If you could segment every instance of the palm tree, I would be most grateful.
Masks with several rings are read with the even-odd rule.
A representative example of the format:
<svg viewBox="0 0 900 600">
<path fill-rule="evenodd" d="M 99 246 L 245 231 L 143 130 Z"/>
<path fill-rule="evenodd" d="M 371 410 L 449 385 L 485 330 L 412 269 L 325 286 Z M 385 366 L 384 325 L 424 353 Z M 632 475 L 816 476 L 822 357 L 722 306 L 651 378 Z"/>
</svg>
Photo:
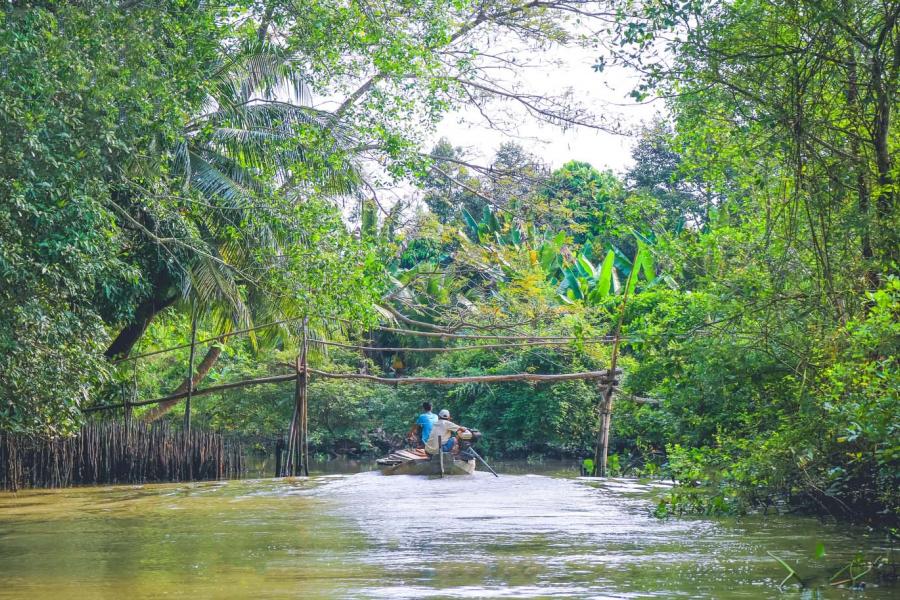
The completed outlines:
<svg viewBox="0 0 900 600">
<path fill-rule="evenodd" d="M 254 255 L 259 248 L 277 249 L 303 233 L 290 227 L 291 212 L 304 193 L 347 194 L 353 190 L 360 179 L 349 151 L 351 138 L 333 115 L 307 106 L 309 95 L 297 62 L 284 50 L 267 42 L 251 41 L 210 69 L 210 94 L 201 113 L 189 121 L 169 153 L 159 153 L 169 161 L 137 160 L 132 164 L 127 179 L 129 190 L 127 205 L 117 209 L 139 233 L 141 247 L 156 260 L 144 260 L 145 278 L 153 289 L 148 298 L 138 306 L 134 319 L 123 328 L 106 353 L 109 358 L 127 356 L 155 315 L 178 300 L 192 296 L 202 304 L 220 300 L 230 307 L 235 322 L 247 322 L 249 315 L 239 287 L 254 284 Z M 180 188 L 174 197 L 171 190 L 149 190 L 139 187 L 143 171 L 169 171 Z"/>
<path fill-rule="evenodd" d="M 188 122 L 164 164 L 136 161 L 128 181 L 142 181 L 142 170 L 167 169 L 180 188 L 176 195 L 138 188 L 128 209 L 128 220 L 139 228 L 145 253 L 163 258 L 148 262 L 151 266 L 147 278 L 153 288 L 149 298 L 138 307 L 134 319 L 119 334 L 106 353 L 110 357 L 126 357 L 154 317 L 165 308 L 181 300 L 182 307 L 193 306 L 211 318 L 220 334 L 251 325 L 255 316 L 275 320 L 291 311 L 289 301 L 265 302 L 265 275 L 291 245 L 303 242 L 304 230 L 296 225 L 295 214 L 308 195 L 336 195 L 352 193 L 360 179 L 350 152 L 351 137 L 332 114 L 309 107 L 310 96 L 297 63 L 287 51 L 266 42 L 251 41 L 211 69 L 209 93 L 202 112 Z M 218 358 L 219 346 L 211 346 L 195 374 L 194 384 L 205 376 Z M 161 405 L 153 414 L 158 417 L 171 407 Z"/>
</svg>

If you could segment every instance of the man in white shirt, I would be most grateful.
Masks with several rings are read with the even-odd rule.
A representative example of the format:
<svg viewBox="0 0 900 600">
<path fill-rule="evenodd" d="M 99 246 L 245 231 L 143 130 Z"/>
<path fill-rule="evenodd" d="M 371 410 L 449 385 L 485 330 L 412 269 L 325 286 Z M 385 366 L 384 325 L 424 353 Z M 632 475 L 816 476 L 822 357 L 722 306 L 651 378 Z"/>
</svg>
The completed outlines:
<svg viewBox="0 0 900 600">
<path fill-rule="evenodd" d="M 455 454 L 458 452 L 458 443 L 455 437 L 451 435 L 454 432 L 465 432 L 469 430 L 450 421 L 450 414 L 448 410 L 442 409 L 438 415 L 438 421 L 432 426 L 430 434 L 425 444 L 425 449 L 428 454 L 437 455 L 439 452 L 439 438 L 440 440 L 441 450 Z"/>
</svg>

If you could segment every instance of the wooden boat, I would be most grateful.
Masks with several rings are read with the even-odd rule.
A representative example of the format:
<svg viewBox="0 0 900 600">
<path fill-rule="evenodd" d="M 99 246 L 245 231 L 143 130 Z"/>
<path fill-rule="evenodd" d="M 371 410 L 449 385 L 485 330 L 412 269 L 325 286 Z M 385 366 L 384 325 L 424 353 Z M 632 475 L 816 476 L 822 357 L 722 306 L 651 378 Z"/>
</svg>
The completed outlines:
<svg viewBox="0 0 900 600">
<path fill-rule="evenodd" d="M 471 475 L 475 470 L 475 458 L 466 459 L 447 453 L 431 456 L 421 449 L 404 449 L 392 452 L 389 456 L 377 460 L 376 463 L 384 475 L 434 475 L 438 476 L 447 475 Z"/>
</svg>

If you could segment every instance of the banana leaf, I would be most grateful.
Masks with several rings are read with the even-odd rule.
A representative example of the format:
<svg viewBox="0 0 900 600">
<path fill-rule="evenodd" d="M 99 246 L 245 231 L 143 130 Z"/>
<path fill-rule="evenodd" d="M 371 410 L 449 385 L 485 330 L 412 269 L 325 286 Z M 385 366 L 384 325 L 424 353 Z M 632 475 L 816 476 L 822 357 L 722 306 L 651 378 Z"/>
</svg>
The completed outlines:
<svg viewBox="0 0 900 600">
<path fill-rule="evenodd" d="M 567 292 L 571 291 L 573 295 L 574 299 L 580 300 L 584 299 L 584 296 L 581 285 L 577 276 L 572 270 L 566 269 L 564 277 L 564 283 Z"/>
<path fill-rule="evenodd" d="M 479 230 L 478 224 L 469 212 L 465 209 L 462 210 L 464 220 L 466 224 L 469 231 L 469 236 L 473 242 L 479 243 L 480 239 Z"/>
<path fill-rule="evenodd" d="M 630 274 L 634 263 L 615 245 L 610 245 L 615 255 L 615 266 L 616 268 L 622 276 L 628 277 Z"/>
<path fill-rule="evenodd" d="M 594 267 L 584 254 L 579 254 L 576 259 L 576 267 L 581 277 L 590 278 L 592 279 L 597 277 L 597 273 Z"/>
<path fill-rule="evenodd" d="M 601 265 L 599 274 L 595 288 L 600 292 L 600 299 L 606 298 L 610 293 L 612 287 L 615 257 L 614 251 L 610 250 L 607 253 Z"/>
</svg>

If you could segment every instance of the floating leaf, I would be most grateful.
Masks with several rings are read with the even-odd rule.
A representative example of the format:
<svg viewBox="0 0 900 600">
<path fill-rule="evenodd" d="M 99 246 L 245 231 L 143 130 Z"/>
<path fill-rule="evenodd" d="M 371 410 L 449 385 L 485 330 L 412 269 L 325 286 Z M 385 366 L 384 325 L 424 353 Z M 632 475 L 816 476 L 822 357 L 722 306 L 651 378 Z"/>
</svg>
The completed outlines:
<svg viewBox="0 0 900 600">
<path fill-rule="evenodd" d="M 824 543 L 820 542 L 816 545 L 815 552 L 815 558 L 820 559 L 824 557 L 825 555 L 825 548 Z"/>
</svg>

